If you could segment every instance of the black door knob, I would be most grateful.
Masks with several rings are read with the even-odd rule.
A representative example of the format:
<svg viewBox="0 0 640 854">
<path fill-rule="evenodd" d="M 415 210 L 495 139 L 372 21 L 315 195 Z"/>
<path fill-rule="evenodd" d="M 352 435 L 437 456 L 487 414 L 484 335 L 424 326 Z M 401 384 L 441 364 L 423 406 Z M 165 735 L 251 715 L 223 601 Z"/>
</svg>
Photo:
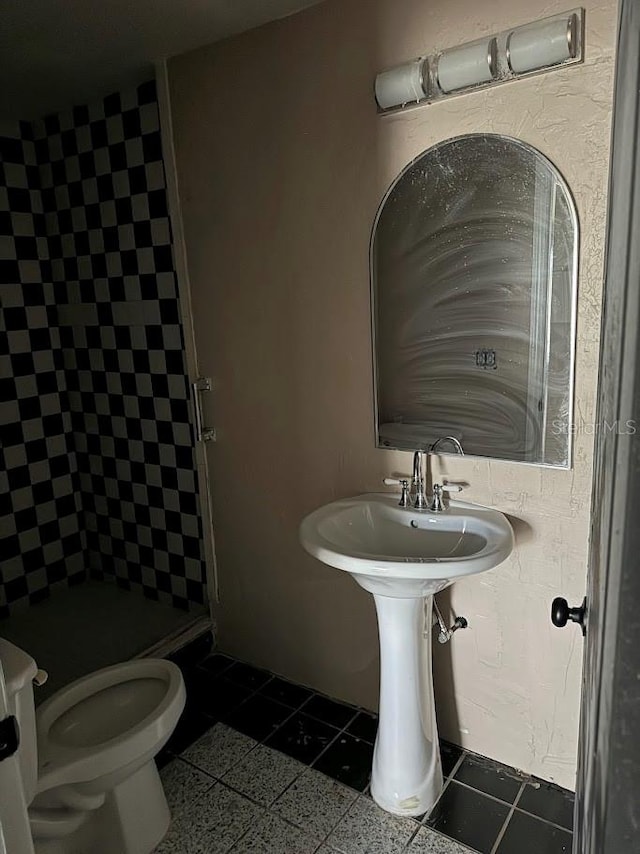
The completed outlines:
<svg viewBox="0 0 640 854">
<path fill-rule="evenodd" d="M 570 621 L 580 624 L 584 636 L 586 632 L 585 615 L 586 617 L 586 597 L 583 601 L 582 606 L 570 608 L 565 598 L 558 597 L 553 600 L 551 611 L 551 620 L 556 627 L 564 627 Z"/>
</svg>

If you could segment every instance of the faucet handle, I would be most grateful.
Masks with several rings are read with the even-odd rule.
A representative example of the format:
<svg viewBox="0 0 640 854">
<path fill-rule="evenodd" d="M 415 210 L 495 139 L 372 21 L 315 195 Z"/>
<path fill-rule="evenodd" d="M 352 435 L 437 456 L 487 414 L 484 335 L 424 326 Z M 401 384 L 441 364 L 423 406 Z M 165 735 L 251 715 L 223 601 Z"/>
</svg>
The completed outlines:
<svg viewBox="0 0 640 854">
<path fill-rule="evenodd" d="M 400 507 L 408 507 L 410 502 L 409 491 L 409 479 L 408 476 L 405 478 L 393 478 L 387 477 L 382 480 L 385 485 L 400 485 L 402 490 L 399 505 Z"/>
<path fill-rule="evenodd" d="M 454 492 L 460 492 L 464 489 L 467 484 L 459 483 L 451 483 L 443 482 L 441 487 L 442 491 L 451 493 Z"/>
<path fill-rule="evenodd" d="M 459 483 L 434 483 L 432 489 L 432 498 L 429 507 L 430 511 L 435 512 L 440 512 L 446 509 L 442 501 L 443 493 L 459 492 L 463 490 L 463 485 Z"/>
</svg>

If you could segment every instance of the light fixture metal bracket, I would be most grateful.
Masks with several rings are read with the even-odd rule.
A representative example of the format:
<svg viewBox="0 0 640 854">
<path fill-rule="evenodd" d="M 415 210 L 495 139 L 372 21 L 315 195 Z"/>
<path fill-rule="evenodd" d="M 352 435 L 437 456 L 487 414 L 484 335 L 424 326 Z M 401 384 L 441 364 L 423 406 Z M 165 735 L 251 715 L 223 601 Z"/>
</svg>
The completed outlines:
<svg viewBox="0 0 640 854">
<path fill-rule="evenodd" d="M 376 95 L 379 103 L 379 85 L 384 75 L 387 79 L 396 70 L 400 73 L 409 66 L 422 63 L 422 89 L 425 95 L 416 99 L 413 92 L 407 94 L 407 102 L 377 108 L 380 115 L 393 114 L 459 95 L 584 62 L 584 9 L 577 8 L 565 12 L 457 46 L 412 59 L 408 62 L 382 72 L 376 77 Z M 454 54 L 461 57 L 461 63 L 475 55 L 486 58 L 477 63 L 477 82 L 465 82 L 457 88 L 445 90 L 439 75 L 439 69 L 442 58 L 446 57 L 450 66 Z"/>
</svg>

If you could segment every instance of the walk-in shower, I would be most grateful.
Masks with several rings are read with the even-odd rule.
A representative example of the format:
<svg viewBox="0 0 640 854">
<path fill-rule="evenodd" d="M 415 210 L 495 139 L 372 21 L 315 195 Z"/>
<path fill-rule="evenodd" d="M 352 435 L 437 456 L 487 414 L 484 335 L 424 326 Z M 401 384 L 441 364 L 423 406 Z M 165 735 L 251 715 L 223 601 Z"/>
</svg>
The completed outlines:
<svg viewBox="0 0 640 854">
<path fill-rule="evenodd" d="M 0 470 L 0 634 L 28 651 L 52 673 L 51 689 L 93 669 L 152 650 L 166 650 L 181 637 L 210 627 L 205 544 L 200 495 L 206 484 L 199 482 L 179 289 L 174 263 L 155 81 L 65 112 L 0 128 L 1 321 Z"/>
</svg>

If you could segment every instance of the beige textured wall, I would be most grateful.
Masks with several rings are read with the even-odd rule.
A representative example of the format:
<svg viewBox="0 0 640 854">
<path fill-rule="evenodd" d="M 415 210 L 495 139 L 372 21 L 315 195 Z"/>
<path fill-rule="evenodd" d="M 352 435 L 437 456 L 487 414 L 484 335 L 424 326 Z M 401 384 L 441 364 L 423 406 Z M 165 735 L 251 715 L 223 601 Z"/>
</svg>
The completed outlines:
<svg viewBox="0 0 640 854">
<path fill-rule="evenodd" d="M 303 515 L 331 499 L 378 489 L 382 475 L 410 466 L 409 455 L 374 449 L 367 256 L 370 227 L 380 198 L 399 169 L 436 141 L 464 132 L 487 131 L 514 135 L 539 148 L 565 175 L 575 195 L 581 224 L 581 248 L 575 414 L 588 425 L 594 419 L 616 10 L 613 0 L 586 3 L 586 63 L 390 117 L 377 118 L 372 96 L 373 78 L 380 68 L 562 10 L 564 3 L 526 0 L 474 3 L 469 0 L 370 0 L 331 0 L 296 16 L 172 60 L 169 67 L 177 163 L 201 370 L 213 376 L 217 389 L 210 402 L 210 418 L 219 428 L 219 442 L 209 448 L 222 605 L 218 611 L 220 645 L 226 651 L 343 699 L 376 708 L 378 672 L 377 638 L 373 602 L 350 578 L 309 558 L 297 544 L 297 527 Z M 466 498 L 496 507 L 518 519 L 518 546 L 512 558 L 493 572 L 455 585 L 450 596 L 456 611 L 469 617 L 470 629 L 436 652 L 435 673 L 440 729 L 447 739 L 567 786 L 574 784 L 582 643 L 578 630 L 555 631 L 548 617 L 550 601 L 558 593 L 578 602 L 585 592 L 593 438 L 584 431 L 577 436 L 573 471 L 554 471 L 495 462 L 448 459 L 440 469 L 471 484 Z"/>
</svg>

